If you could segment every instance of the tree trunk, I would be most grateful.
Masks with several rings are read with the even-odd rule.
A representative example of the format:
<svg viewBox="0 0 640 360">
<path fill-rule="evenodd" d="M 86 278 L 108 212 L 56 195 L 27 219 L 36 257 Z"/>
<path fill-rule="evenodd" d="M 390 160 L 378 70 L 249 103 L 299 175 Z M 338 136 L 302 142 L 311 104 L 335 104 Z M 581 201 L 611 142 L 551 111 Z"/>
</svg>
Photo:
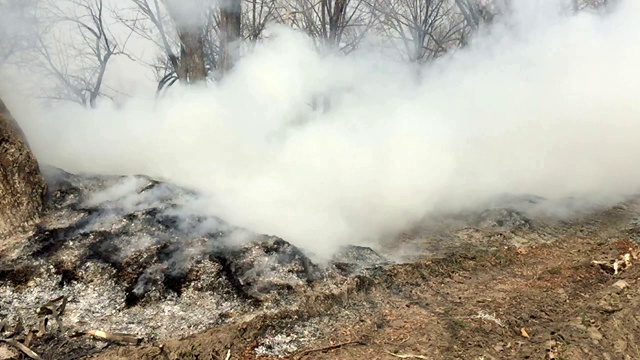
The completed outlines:
<svg viewBox="0 0 640 360">
<path fill-rule="evenodd" d="M 333 5 L 333 9 L 332 11 L 328 3 L 326 8 L 330 11 L 329 16 L 329 45 L 333 51 L 339 47 L 342 35 L 345 25 L 346 10 L 347 0 L 335 0 Z"/>
<path fill-rule="evenodd" d="M 31 151 L 23 133 L 0 98 L 0 240 L 37 221 L 44 206 L 47 189 L 47 185 L 40 173 L 38 162 Z"/>
<path fill-rule="evenodd" d="M 178 71 L 178 77 L 187 83 L 196 83 L 204 81 L 206 78 L 206 71 L 204 49 L 204 40 L 202 31 L 200 31 L 189 29 L 183 29 L 179 31 L 179 36 L 181 43 L 180 71 Z"/>
<path fill-rule="evenodd" d="M 220 9 L 221 15 L 221 35 L 222 57 L 220 64 L 222 74 L 227 73 L 233 66 L 239 56 L 239 41 L 241 34 L 241 0 L 223 0 Z"/>
<path fill-rule="evenodd" d="M 168 51 L 170 60 L 180 82 L 184 84 L 191 84 L 205 82 L 207 74 L 205 62 L 204 39 L 207 30 L 206 25 L 201 18 L 204 10 L 206 12 L 205 2 L 198 0 L 192 0 L 188 1 L 180 0 L 164 0 L 169 15 L 175 24 L 180 42 L 180 53 L 179 58 L 172 54 L 163 29 L 161 29 L 161 34 L 165 48 Z"/>
</svg>

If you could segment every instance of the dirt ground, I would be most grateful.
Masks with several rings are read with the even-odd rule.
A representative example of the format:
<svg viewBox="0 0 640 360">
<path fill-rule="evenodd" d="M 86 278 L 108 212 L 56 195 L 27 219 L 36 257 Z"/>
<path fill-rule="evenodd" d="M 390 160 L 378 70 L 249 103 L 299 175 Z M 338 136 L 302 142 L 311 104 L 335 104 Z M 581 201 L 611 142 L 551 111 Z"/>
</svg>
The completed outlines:
<svg viewBox="0 0 640 360">
<path fill-rule="evenodd" d="M 83 358 L 100 359 L 184 359 L 191 360 L 270 359 L 275 358 L 302 359 L 640 359 L 640 277 L 640 197 L 608 209 L 566 221 L 544 222 L 539 219 L 534 222 L 522 221 L 512 214 L 508 216 L 510 226 L 486 226 L 491 214 L 482 226 L 433 230 L 433 223 L 387 244 L 391 248 L 409 244 L 422 256 L 404 263 L 379 266 L 359 274 L 301 289 L 298 303 L 239 318 L 230 323 L 183 338 L 157 343 L 144 341 L 140 346 L 106 343 L 95 353 Z M 66 343 L 51 341 L 51 347 L 62 348 Z M 439 244 L 447 244 L 436 251 L 425 251 Z"/>
<path fill-rule="evenodd" d="M 301 359 L 640 359 L 640 281 L 639 247 L 634 241 L 637 229 L 630 225 L 637 219 L 639 204 L 636 200 L 570 223 L 557 224 L 552 230 L 558 235 L 550 242 L 533 242 L 519 246 L 512 246 L 514 235 L 501 233 L 484 234 L 486 241 L 483 246 L 464 244 L 437 258 L 419 259 L 411 263 L 390 265 L 373 276 L 355 277 L 336 294 L 307 293 L 304 303 L 296 308 L 245 320 L 234 325 L 211 329 L 184 339 L 135 347 L 110 347 L 93 359 L 255 359 L 259 340 L 269 334 L 301 331 L 305 323 L 312 323 L 322 331 L 314 335 L 312 340 L 286 358 Z M 615 272 L 612 265 L 617 259 L 619 267 Z M 530 231 L 528 236 L 533 237 L 536 231 Z"/>
</svg>

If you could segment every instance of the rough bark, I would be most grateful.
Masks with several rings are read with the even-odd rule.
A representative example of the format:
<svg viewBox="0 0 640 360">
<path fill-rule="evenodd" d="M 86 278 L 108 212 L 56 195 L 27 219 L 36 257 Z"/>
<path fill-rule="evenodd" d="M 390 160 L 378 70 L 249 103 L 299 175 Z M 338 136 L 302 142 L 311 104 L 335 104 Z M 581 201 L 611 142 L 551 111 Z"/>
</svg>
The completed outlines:
<svg viewBox="0 0 640 360">
<path fill-rule="evenodd" d="M 30 148 L 22 131 L 0 98 L 0 240 L 5 237 L 37 221 L 44 205 L 47 189 L 47 185 L 40 172 L 39 165 Z"/>
<path fill-rule="evenodd" d="M 347 0 L 335 0 L 333 4 L 333 9 L 329 1 L 325 0 L 322 4 L 324 5 L 329 16 L 329 32 L 327 41 L 332 48 L 337 48 L 341 40 L 342 34 L 346 26 L 346 16 Z"/>
<path fill-rule="evenodd" d="M 178 0 L 173 0 L 169 1 L 165 0 L 168 12 L 170 16 L 174 21 L 180 42 L 180 53 L 179 60 L 174 54 L 169 54 L 170 59 L 179 81 L 185 84 L 203 83 L 206 79 L 207 73 L 205 62 L 205 54 L 204 47 L 206 27 L 205 23 L 200 24 L 196 19 L 203 14 L 199 13 L 206 10 L 202 2 L 194 1 L 186 3 Z M 168 45 L 164 46 L 169 49 Z"/>
<path fill-rule="evenodd" d="M 204 42 L 203 35 L 200 31 L 187 30 L 185 29 L 180 31 L 179 36 L 181 43 L 181 50 L 180 69 L 178 72 L 179 79 L 188 83 L 196 83 L 204 81 L 206 78 L 206 69 L 204 59 Z"/>
<path fill-rule="evenodd" d="M 239 55 L 239 40 L 241 36 L 241 0 L 226 0 L 221 3 L 220 13 L 221 17 L 221 45 L 222 49 L 221 70 L 223 74 L 228 72 L 236 61 Z"/>
</svg>

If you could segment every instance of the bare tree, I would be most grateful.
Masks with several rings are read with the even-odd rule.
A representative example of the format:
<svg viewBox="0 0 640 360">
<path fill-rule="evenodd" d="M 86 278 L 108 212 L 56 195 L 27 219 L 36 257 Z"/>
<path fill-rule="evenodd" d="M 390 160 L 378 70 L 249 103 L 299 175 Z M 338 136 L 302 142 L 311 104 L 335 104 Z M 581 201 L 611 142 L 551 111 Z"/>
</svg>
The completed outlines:
<svg viewBox="0 0 640 360">
<path fill-rule="evenodd" d="M 180 54 L 180 47 L 179 42 L 174 40 L 177 36 L 175 25 L 164 5 L 160 0 L 131 0 L 135 9 L 124 8 L 122 12 L 128 15 L 119 14 L 119 20 L 139 36 L 147 40 L 156 44 L 162 51 L 162 55 L 159 56 L 157 63 L 149 64 L 155 69 L 158 76 L 158 84 L 157 91 L 159 92 L 166 86 L 170 86 L 174 83 L 179 80 L 179 73 L 183 79 L 186 77 L 182 70 Z M 127 17 L 131 14 L 136 14 L 132 17 Z"/>
<path fill-rule="evenodd" d="M 340 50 L 344 53 L 348 53 L 356 49 L 362 39 L 375 22 L 376 15 L 369 3 L 363 0 L 294 0 L 290 5 L 285 18 L 291 25 L 305 30 L 316 42 L 317 48 L 326 51 Z"/>
<path fill-rule="evenodd" d="M 111 32 L 106 21 L 106 11 L 103 0 L 68 0 L 67 5 L 52 1 L 47 4 L 46 11 L 50 25 L 43 28 L 38 40 L 40 46 L 37 49 L 41 58 L 40 67 L 53 78 L 57 85 L 46 97 L 51 99 L 72 101 L 86 106 L 95 107 L 98 97 L 107 95 L 103 92 L 105 74 L 110 60 L 116 55 L 125 55 L 124 50 L 126 39 L 121 47 Z M 67 36 L 67 32 L 71 32 L 71 36 Z"/>
<path fill-rule="evenodd" d="M 180 56 L 176 73 L 179 80 L 185 83 L 200 83 L 206 80 L 207 72 L 205 61 L 205 38 L 209 21 L 208 17 L 202 14 L 208 14 L 210 3 L 208 0 L 165 0 L 167 10 L 175 25 L 176 30 L 180 43 Z"/>
<path fill-rule="evenodd" d="M 459 46 L 463 38 L 465 19 L 457 12 L 454 4 L 448 0 L 378 0 L 377 10 L 382 12 L 382 26 L 387 35 L 393 43 L 400 44 L 399 50 L 409 61 L 418 62 L 430 60 L 446 53 L 449 49 Z"/>
<path fill-rule="evenodd" d="M 213 25 L 216 21 L 214 18 L 215 0 L 130 0 L 137 12 L 135 16 L 131 17 L 132 9 L 124 9 L 127 15 L 120 14 L 119 19 L 138 35 L 156 44 L 161 51 L 155 63 L 149 65 L 155 69 L 158 78 L 157 94 L 179 81 L 184 84 L 204 83 L 211 70 L 217 68 L 218 48 L 217 39 L 211 36 Z"/>
<path fill-rule="evenodd" d="M 456 5 L 466 21 L 466 24 L 474 31 L 478 30 L 482 24 L 484 18 L 482 8 L 477 0 L 455 0 Z"/>
<path fill-rule="evenodd" d="M 8 62 L 18 55 L 34 48 L 36 44 L 34 30 L 37 24 L 36 13 L 35 9 L 37 4 L 37 0 L 0 0 L 0 40 L 0 66 Z"/>
<path fill-rule="evenodd" d="M 248 40 L 249 44 L 255 44 L 261 37 L 266 26 L 269 21 L 281 21 L 281 15 L 279 11 L 278 3 L 274 0 L 245 0 L 242 28 L 243 28 L 246 40 Z"/>
<path fill-rule="evenodd" d="M 138 34 L 157 44 L 162 52 L 156 63 L 152 64 L 158 75 L 158 93 L 179 81 L 186 84 L 203 82 L 209 77 L 218 79 L 230 69 L 239 56 L 239 50 L 242 39 L 242 11 L 241 0 L 226 0 L 222 1 L 206 0 L 130 0 L 142 16 L 130 18 L 120 17 L 123 22 Z M 258 37 L 272 11 L 267 4 L 267 0 L 256 0 L 255 11 L 255 25 L 252 35 Z M 145 20 L 150 24 L 150 28 L 144 24 Z M 256 1 L 265 1 L 260 6 Z"/>
<path fill-rule="evenodd" d="M 365 0 L 294 0 L 286 5 L 279 14 L 279 21 L 296 28 L 304 30 L 314 41 L 317 50 L 323 53 L 337 53 L 347 54 L 357 49 L 365 35 L 373 26 L 377 19 L 377 15 L 370 3 Z M 325 112 L 330 111 L 332 98 L 335 98 L 338 89 L 332 89 L 314 95 L 310 103 L 312 110 Z"/>
</svg>

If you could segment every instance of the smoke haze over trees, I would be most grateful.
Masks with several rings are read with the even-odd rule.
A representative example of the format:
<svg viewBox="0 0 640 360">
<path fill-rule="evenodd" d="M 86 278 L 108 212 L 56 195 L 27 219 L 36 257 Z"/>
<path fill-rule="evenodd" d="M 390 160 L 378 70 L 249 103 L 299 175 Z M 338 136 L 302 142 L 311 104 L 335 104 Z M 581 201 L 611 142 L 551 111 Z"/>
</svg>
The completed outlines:
<svg viewBox="0 0 640 360">
<path fill-rule="evenodd" d="M 30 75 L 41 77 L 32 90 L 45 99 L 69 101 L 94 108 L 99 99 L 122 99 L 133 95 L 132 90 L 109 81 L 111 63 L 139 65 L 147 77 L 152 76 L 158 92 L 178 82 L 185 84 L 220 80 L 241 57 L 267 38 L 265 30 L 277 23 L 306 33 L 320 52 L 346 55 L 359 49 L 383 53 L 401 61 L 426 63 L 467 45 L 473 36 L 495 20 L 511 11 L 509 0 L 299 0 L 291 1 L 269 0 L 124 0 L 1 0 L 0 5 L 0 65 L 27 68 Z M 612 1 L 594 0 L 553 1 L 568 11 L 605 11 L 613 6 Z"/>
<path fill-rule="evenodd" d="M 583 193 L 606 199 L 636 191 L 640 176 L 633 161 L 640 150 L 634 135 L 640 128 L 637 100 L 640 78 L 633 64 L 640 59 L 635 37 L 640 31 L 636 21 L 640 8 L 634 1 L 380 0 L 189 0 L 0 0 L 0 71 L 6 79 L 0 91 L 23 128 L 39 160 L 72 171 L 118 174 L 145 174 L 199 190 L 211 197 L 198 205 L 230 222 L 264 233 L 274 234 L 317 251 L 339 244 L 367 241 L 397 233 L 429 213 L 470 207 L 502 193 L 530 193 L 555 199 Z"/>
<path fill-rule="evenodd" d="M 1 26 L 0 64 L 21 66 L 28 64 L 30 74 L 36 73 L 48 81 L 38 82 L 39 95 L 49 99 L 70 101 L 94 108 L 98 98 L 116 98 L 130 95 L 127 90 L 111 85 L 105 78 L 112 62 L 126 62 L 125 58 L 153 70 L 158 91 L 179 81 L 185 84 L 201 82 L 206 79 L 219 80 L 243 54 L 265 38 L 265 29 L 274 24 L 281 24 L 307 33 L 320 51 L 347 54 L 361 47 L 373 48 L 372 44 L 395 57 L 414 62 L 429 61 L 466 44 L 471 35 L 507 8 L 504 2 L 481 0 L 436 0 L 416 1 L 392 0 L 301 0 L 290 1 L 270 0 L 124 0 L 3 0 L 0 4 Z M 602 7 L 608 4 L 580 0 L 577 8 Z"/>
</svg>

